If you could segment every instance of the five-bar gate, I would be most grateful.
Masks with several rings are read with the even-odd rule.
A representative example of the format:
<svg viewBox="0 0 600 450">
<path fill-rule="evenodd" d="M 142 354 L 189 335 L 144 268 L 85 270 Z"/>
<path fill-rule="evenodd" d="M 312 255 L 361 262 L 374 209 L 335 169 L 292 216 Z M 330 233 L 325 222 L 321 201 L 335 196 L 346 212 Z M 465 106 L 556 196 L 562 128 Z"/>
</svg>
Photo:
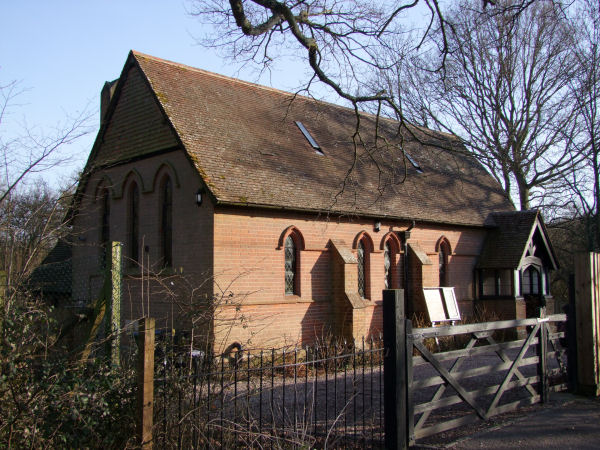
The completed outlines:
<svg viewBox="0 0 600 450">
<path fill-rule="evenodd" d="M 557 327 L 567 320 L 564 314 L 528 319 L 491 322 L 454 326 L 412 329 L 412 321 L 403 319 L 401 300 L 395 298 L 384 313 L 385 345 L 387 350 L 385 370 L 395 373 L 398 382 L 393 386 L 386 384 L 385 404 L 386 448 L 398 448 L 411 445 L 423 438 L 464 425 L 487 419 L 523 406 L 546 401 L 550 392 L 567 389 L 566 350 L 560 345 L 566 334 Z M 393 335 L 390 337 L 390 321 L 395 321 Z M 391 304 L 395 304 L 395 311 L 391 312 Z"/>
</svg>

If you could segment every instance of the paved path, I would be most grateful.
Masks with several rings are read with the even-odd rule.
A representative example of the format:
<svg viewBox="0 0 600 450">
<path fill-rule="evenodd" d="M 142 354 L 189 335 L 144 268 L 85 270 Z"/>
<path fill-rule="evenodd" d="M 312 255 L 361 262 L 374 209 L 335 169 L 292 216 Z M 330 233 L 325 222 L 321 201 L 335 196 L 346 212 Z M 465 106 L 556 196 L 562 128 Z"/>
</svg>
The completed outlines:
<svg viewBox="0 0 600 450">
<path fill-rule="evenodd" d="M 551 402 L 542 408 L 494 429 L 485 430 L 446 446 L 447 448 L 460 449 L 521 449 L 525 450 L 538 449 L 600 449 L 600 398 L 587 398 L 564 393 L 560 394 L 553 393 L 551 397 Z"/>
</svg>

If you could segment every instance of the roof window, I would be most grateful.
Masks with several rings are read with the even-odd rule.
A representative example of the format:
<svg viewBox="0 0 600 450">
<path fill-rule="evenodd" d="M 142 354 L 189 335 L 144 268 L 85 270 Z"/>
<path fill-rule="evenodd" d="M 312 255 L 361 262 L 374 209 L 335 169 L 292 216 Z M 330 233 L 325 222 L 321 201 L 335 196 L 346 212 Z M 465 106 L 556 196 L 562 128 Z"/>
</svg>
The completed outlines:
<svg viewBox="0 0 600 450">
<path fill-rule="evenodd" d="M 319 145 L 310 133 L 300 121 L 295 121 L 296 124 L 310 144 L 315 150 L 317 154 L 323 155 L 325 155 L 324 154 Z"/>
<path fill-rule="evenodd" d="M 417 173 L 421 174 L 425 172 L 423 170 L 420 166 L 405 150 L 404 153 L 405 156 L 416 170 L 417 172 Z"/>
</svg>

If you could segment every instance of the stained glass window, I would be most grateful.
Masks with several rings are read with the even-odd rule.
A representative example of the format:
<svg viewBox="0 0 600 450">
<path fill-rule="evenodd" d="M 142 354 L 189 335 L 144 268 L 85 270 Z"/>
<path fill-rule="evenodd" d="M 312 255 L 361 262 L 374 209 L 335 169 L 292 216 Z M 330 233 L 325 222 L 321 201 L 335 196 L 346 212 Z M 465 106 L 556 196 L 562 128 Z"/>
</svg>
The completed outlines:
<svg viewBox="0 0 600 450">
<path fill-rule="evenodd" d="M 385 289 L 392 289 L 392 253 L 390 243 L 386 242 L 384 249 L 384 258 L 385 280 Z"/>
<path fill-rule="evenodd" d="M 366 289 L 365 266 L 365 250 L 363 242 L 359 241 L 357 249 L 358 271 L 358 292 L 362 298 L 366 298 Z"/>
<path fill-rule="evenodd" d="M 297 295 L 297 279 L 296 281 L 297 273 L 297 256 L 296 247 L 292 236 L 288 236 L 285 241 L 284 249 L 285 251 L 285 295 Z"/>
<path fill-rule="evenodd" d="M 446 240 L 442 240 L 439 245 L 438 255 L 439 263 L 439 286 L 448 286 L 449 282 L 448 277 L 448 258 L 451 252 L 448 242 Z"/>
</svg>

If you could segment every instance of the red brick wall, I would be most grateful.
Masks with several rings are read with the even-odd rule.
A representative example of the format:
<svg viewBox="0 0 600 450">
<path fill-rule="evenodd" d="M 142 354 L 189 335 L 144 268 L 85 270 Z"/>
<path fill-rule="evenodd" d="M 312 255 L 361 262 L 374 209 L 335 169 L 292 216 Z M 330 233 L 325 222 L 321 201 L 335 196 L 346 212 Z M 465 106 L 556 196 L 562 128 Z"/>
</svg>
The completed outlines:
<svg viewBox="0 0 600 450">
<path fill-rule="evenodd" d="M 173 266 L 166 274 L 172 277 L 176 274 L 186 278 L 186 283 L 160 276 L 161 283 L 150 282 L 150 291 L 154 293 L 151 300 L 149 313 L 159 321 L 158 326 L 179 324 L 172 321 L 173 317 L 185 317 L 189 319 L 189 314 L 180 313 L 186 308 L 178 303 L 190 303 L 190 292 L 193 287 L 202 287 L 194 292 L 195 299 L 212 294 L 212 255 L 213 207 L 208 199 L 199 208 L 195 203 L 194 194 L 200 186 L 200 179 L 182 152 L 177 151 L 156 156 L 132 163 L 118 166 L 95 173 L 90 179 L 83 194 L 81 205 L 74 219 L 73 282 L 74 300 L 87 303 L 97 297 L 102 283 L 100 264 L 100 251 L 101 202 L 95 197 L 99 193 L 98 186 L 108 186 L 111 192 L 110 223 L 110 239 L 124 243 L 122 254 L 128 256 L 127 237 L 127 188 L 134 178 L 140 187 L 139 229 L 140 253 L 143 258 L 145 272 L 155 273 L 161 270 L 160 262 L 160 206 L 159 181 L 165 173 L 172 178 L 173 191 Z M 147 295 L 142 299 L 142 291 L 148 293 L 148 282 L 143 286 L 140 278 L 141 266 L 125 268 L 123 291 L 122 319 L 124 323 L 148 313 Z M 179 291 L 177 304 L 173 304 L 172 297 L 165 294 L 167 288 Z M 187 290 L 179 287 L 184 284 L 188 285 Z M 137 175 L 131 174 L 135 168 Z"/>
<path fill-rule="evenodd" d="M 387 231 L 403 231 L 408 225 L 402 223 L 382 222 L 382 231 L 375 233 L 372 220 L 333 220 L 315 215 L 267 210 L 218 207 L 215 211 L 208 199 L 200 208 L 194 204 L 194 195 L 200 184 L 198 177 L 183 153 L 173 152 L 148 158 L 138 162 L 114 167 L 94 175 L 87 184 L 80 214 L 75 218 L 76 230 L 82 236 L 74 252 L 75 259 L 92 261 L 75 265 L 74 271 L 79 299 L 88 301 L 95 296 L 92 285 L 99 289 L 98 247 L 100 219 L 99 203 L 94 197 L 104 175 L 109 176 L 113 194 L 111 201 L 111 239 L 127 242 L 126 212 L 127 198 L 121 194 L 134 177 L 140 185 L 140 238 L 149 251 L 141 253 L 149 259 L 151 268 L 158 269 L 159 251 L 159 206 L 158 179 L 163 172 L 177 178 L 179 186 L 174 183 L 173 257 L 174 269 L 198 286 L 205 282 L 196 295 L 214 295 L 218 302 L 228 301 L 241 305 L 236 312 L 245 319 L 245 325 L 228 330 L 218 321 L 218 340 L 245 342 L 249 340 L 259 346 L 275 342 L 281 344 L 296 340 L 312 342 L 316 336 L 331 332 L 334 319 L 332 315 L 333 284 L 331 253 L 327 247 L 331 238 L 344 239 L 350 248 L 354 246 L 356 235 L 365 230 L 373 241 L 374 250 L 369 256 L 370 300 L 377 303 L 357 312 L 352 318 L 354 334 L 379 332 L 381 325 L 379 304 L 384 283 L 382 240 Z M 473 266 L 483 238 L 483 231 L 470 229 L 454 230 L 442 227 L 418 226 L 412 232 L 411 242 L 417 242 L 434 264 L 424 267 L 423 278 L 425 285 L 436 285 L 438 280 L 436 243 L 443 234 L 448 239 L 452 248 L 449 264 L 449 283 L 455 286 L 461 305 L 470 304 Z M 284 296 L 283 248 L 279 248 L 280 235 L 293 224 L 303 236 L 306 248 L 300 252 L 300 296 Z M 150 313 L 162 323 L 178 327 L 188 324 L 190 305 L 175 304 L 158 283 L 151 283 Z M 142 286 L 138 271 L 133 270 L 125 280 L 124 287 L 123 322 L 132 320 L 147 312 L 147 301 L 142 303 Z M 402 267 L 400 255 L 396 255 L 398 262 L 394 277 L 395 287 L 401 287 Z M 177 301 L 189 301 L 188 292 Z M 129 254 L 126 245 L 122 252 Z M 214 283 L 209 281 L 214 272 Z M 147 283 L 143 289 L 148 292 Z"/>
<path fill-rule="evenodd" d="M 245 317 L 261 318 L 261 314 L 278 323 L 283 322 L 284 329 L 297 330 L 282 337 L 278 326 L 252 324 L 254 342 L 260 345 L 293 335 L 298 336 L 297 324 L 303 321 L 302 309 L 298 307 L 298 301 L 330 305 L 333 294 L 331 259 L 327 245 L 331 238 L 343 240 L 352 247 L 356 237 L 364 229 L 374 242 L 374 251 L 370 256 L 370 300 L 380 303 L 384 282 L 383 252 L 381 248 L 381 240 L 388 231 L 403 231 L 408 224 L 383 221 L 381 232 L 373 232 L 373 220 L 336 220 L 309 214 L 264 210 L 219 207 L 215 211 L 215 290 L 220 289 L 231 293 L 240 303 L 237 312 Z M 444 235 L 450 243 L 452 252 L 449 258 L 449 284 L 456 286 L 457 298 L 470 304 L 472 298 L 473 268 L 484 238 L 484 231 L 466 228 L 453 230 L 448 227 L 418 226 L 412 232 L 411 242 L 418 242 L 420 247 L 427 252 L 434 263 L 424 273 L 426 283 L 435 287 L 438 282 L 436 243 Z M 294 225 L 304 237 L 305 250 L 300 253 L 300 274 L 301 282 L 300 297 L 284 295 L 284 260 L 283 249 L 278 247 L 280 237 L 288 227 Z M 378 306 L 371 306 L 356 315 L 353 323 L 365 330 L 380 329 L 381 318 Z M 230 331 L 228 338 L 242 340 L 249 335 L 247 330 Z M 310 339 L 304 332 L 303 340 Z"/>
<path fill-rule="evenodd" d="M 182 151 L 170 151 L 177 142 L 136 68 L 128 73 L 106 132 L 99 140 L 96 161 L 107 161 L 156 153 L 144 159 L 95 172 L 86 184 L 81 204 L 74 221 L 75 240 L 73 288 L 75 299 L 87 303 L 97 297 L 101 284 L 98 243 L 100 238 L 101 208 L 97 197 L 101 183 L 111 190 L 110 238 L 127 243 L 127 188 L 135 179 L 140 190 L 140 251 L 146 268 L 160 270 L 160 198 L 157 180 L 166 172 L 173 178 L 173 268 L 167 275 L 185 276 L 188 286 L 180 279 L 174 284 L 162 275 L 157 283 L 150 283 L 151 299 L 147 297 L 148 284 L 142 285 L 137 267 L 130 269 L 124 283 L 123 323 L 149 313 L 171 327 L 190 323 L 195 301 L 215 297 L 216 303 L 230 302 L 219 312 L 224 318 L 244 318 L 240 326 L 226 326 L 227 321 L 216 321 L 218 342 L 249 341 L 259 346 L 312 341 L 317 336 L 331 332 L 333 295 L 332 258 L 327 246 L 331 238 L 342 239 L 353 249 L 359 232 L 365 231 L 373 242 L 373 252 L 369 254 L 367 291 L 368 307 L 352 311 L 353 335 L 373 333 L 380 328 L 381 316 L 379 305 L 384 284 L 383 239 L 386 233 L 406 230 L 409 224 L 382 220 L 380 232 L 374 232 L 372 219 L 346 218 L 342 220 L 327 216 L 264 209 L 214 207 L 207 198 L 201 207 L 194 205 L 194 194 L 202 184 L 198 174 Z M 418 244 L 434 263 L 418 274 L 425 285 L 438 285 L 436 242 L 444 235 L 452 246 L 448 270 L 449 284 L 456 287 L 457 298 L 465 305 L 472 300 L 473 267 L 483 241 L 485 230 L 417 224 L 410 241 Z M 300 296 L 285 296 L 284 291 L 284 255 L 279 242 L 283 232 L 293 224 L 303 236 L 305 247 L 300 253 Z M 393 277 L 394 287 L 402 287 L 402 262 L 399 253 Z M 176 303 L 165 292 L 165 288 L 181 292 Z M 122 253 L 130 254 L 126 244 Z"/>
</svg>

